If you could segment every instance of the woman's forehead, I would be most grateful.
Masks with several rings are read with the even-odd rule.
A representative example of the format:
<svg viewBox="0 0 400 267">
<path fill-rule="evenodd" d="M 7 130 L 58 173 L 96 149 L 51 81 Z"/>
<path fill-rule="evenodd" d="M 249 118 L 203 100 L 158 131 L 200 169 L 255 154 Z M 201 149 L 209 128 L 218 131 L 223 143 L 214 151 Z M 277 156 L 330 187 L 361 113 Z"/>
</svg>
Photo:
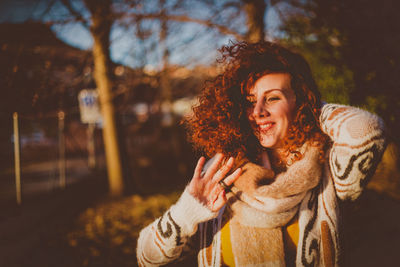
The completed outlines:
<svg viewBox="0 0 400 267">
<path fill-rule="evenodd" d="M 258 95 L 256 94 L 262 93 L 262 94 L 278 90 L 283 91 L 291 90 L 291 78 L 289 74 L 287 73 L 272 73 L 264 75 L 257 80 L 256 81 L 253 86 L 249 88 L 248 94 L 251 95 Z"/>
</svg>

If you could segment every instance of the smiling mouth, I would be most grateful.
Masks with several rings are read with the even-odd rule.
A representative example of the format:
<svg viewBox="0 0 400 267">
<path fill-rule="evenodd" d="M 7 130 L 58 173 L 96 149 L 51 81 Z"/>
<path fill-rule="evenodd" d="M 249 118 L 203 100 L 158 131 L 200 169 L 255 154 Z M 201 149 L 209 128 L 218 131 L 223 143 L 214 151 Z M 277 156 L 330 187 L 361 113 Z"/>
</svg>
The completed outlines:
<svg viewBox="0 0 400 267">
<path fill-rule="evenodd" d="M 266 132 L 270 130 L 275 124 L 276 123 L 265 123 L 267 124 L 262 124 L 258 125 L 260 131 L 262 132 Z"/>
</svg>

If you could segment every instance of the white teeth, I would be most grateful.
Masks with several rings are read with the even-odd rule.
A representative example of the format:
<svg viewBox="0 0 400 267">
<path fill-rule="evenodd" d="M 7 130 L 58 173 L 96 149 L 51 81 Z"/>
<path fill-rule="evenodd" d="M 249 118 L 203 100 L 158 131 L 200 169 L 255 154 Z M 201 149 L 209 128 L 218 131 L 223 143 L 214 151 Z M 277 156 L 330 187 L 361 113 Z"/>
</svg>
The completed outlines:
<svg viewBox="0 0 400 267">
<path fill-rule="evenodd" d="M 273 123 L 269 123 L 265 124 L 259 125 L 260 129 L 264 130 L 265 129 L 269 128 L 272 124 Z"/>
</svg>

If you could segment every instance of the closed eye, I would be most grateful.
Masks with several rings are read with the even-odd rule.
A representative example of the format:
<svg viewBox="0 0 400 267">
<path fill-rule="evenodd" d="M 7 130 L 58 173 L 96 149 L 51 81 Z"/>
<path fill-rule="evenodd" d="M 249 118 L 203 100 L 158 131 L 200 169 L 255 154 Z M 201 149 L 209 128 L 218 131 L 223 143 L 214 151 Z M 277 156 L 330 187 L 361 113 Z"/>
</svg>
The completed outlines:
<svg viewBox="0 0 400 267">
<path fill-rule="evenodd" d="M 280 100 L 280 97 L 271 97 L 267 98 L 267 101 L 270 102 Z"/>
</svg>

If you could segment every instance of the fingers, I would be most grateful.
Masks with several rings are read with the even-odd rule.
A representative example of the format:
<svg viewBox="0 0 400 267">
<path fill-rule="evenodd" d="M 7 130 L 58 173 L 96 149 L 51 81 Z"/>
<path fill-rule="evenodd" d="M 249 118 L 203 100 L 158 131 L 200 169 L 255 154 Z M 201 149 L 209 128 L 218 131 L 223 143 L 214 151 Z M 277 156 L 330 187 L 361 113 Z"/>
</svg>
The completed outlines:
<svg viewBox="0 0 400 267">
<path fill-rule="evenodd" d="M 210 204 L 212 210 L 214 211 L 218 211 L 227 201 L 225 188 L 218 184 L 219 185 L 215 185 L 214 190 L 214 196 L 216 195 L 218 196 L 213 198 L 213 202 L 211 206 Z M 240 176 L 242 172 L 242 168 L 237 168 L 232 174 L 228 176 L 224 179 L 223 178 L 219 181 L 223 180 L 224 183 L 228 186 L 232 185 Z"/>
<path fill-rule="evenodd" d="M 232 167 L 234 162 L 234 158 L 232 157 L 230 157 L 226 163 L 226 164 L 221 167 L 214 176 L 213 180 L 215 183 L 218 182 L 226 176 L 226 175 Z"/>
<path fill-rule="evenodd" d="M 227 201 L 226 194 L 224 190 L 222 190 L 218 195 L 211 208 L 212 211 L 214 212 L 219 210 L 224 206 Z"/>
<path fill-rule="evenodd" d="M 212 211 L 216 211 L 220 209 L 226 202 L 226 198 L 224 189 L 220 186 L 215 184 L 209 195 L 209 199 L 208 206 Z"/>
<path fill-rule="evenodd" d="M 240 177 L 242 170 L 243 169 L 239 168 L 237 169 L 233 172 L 233 173 L 228 176 L 223 180 L 226 185 L 230 186 L 232 184 Z"/>
<path fill-rule="evenodd" d="M 205 163 L 205 159 L 204 157 L 200 157 L 200 159 L 199 159 L 195 168 L 194 174 L 194 178 L 201 178 L 201 173 Z"/>
<path fill-rule="evenodd" d="M 234 165 L 234 158 L 230 157 L 223 165 L 222 162 L 226 159 L 222 153 L 218 153 L 215 157 L 213 161 L 207 169 L 204 175 L 203 170 L 206 161 L 204 157 L 200 157 L 195 168 L 193 178 L 189 185 L 189 192 L 200 200 L 212 210 L 217 212 L 224 204 L 225 206 L 227 200 L 226 193 L 230 189 L 225 186 L 224 187 L 219 184 L 219 181 L 223 180 L 226 185 L 229 186 L 233 184 L 240 175 L 242 171 L 241 168 L 236 169 L 234 172 L 227 176 L 226 176 Z"/>
<path fill-rule="evenodd" d="M 224 157 L 225 156 L 221 153 L 219 153 L 215 156 L 215 160 L 214 160 L 211 165 L 206 172 L 206 174 L 205 176 L 209 177 L 213 177 L 215 173 L 216 173 Z"/>
</svg>

